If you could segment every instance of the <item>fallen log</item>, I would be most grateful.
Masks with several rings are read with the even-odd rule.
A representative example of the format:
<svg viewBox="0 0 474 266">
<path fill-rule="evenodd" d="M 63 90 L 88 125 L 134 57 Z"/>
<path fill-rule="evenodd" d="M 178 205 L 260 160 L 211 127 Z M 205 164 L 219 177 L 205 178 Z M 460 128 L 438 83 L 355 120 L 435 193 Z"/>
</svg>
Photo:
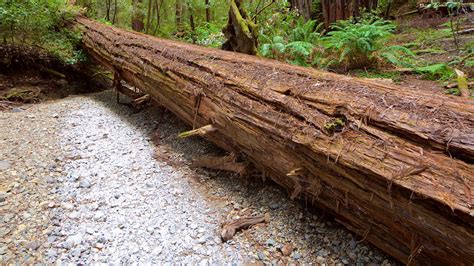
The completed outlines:
<svg viewBox="0 0 474 266">
<path fill-rule="evenodd" d="M 474 162 L 474 101 L 380 83 L 289 65 L 275 61 L 157 38 L 104 25 L 85 18 L 78 18 L 77 23 L 83 32 L 83 47 L 96 60 L 115 71 L 120 78 L 140 89 L 203 134 L 199 134 L 227 150 L 246 157 L 264 175 L 286 188 L 291 196 L 302 199 L 333 213 L 339 222 L 359 235 L 404 263 L 471 265 L 474 261 L 474 211 L 473 206 Z M 203 132 L 201 127 L 212 128 Z"/>
</svg>

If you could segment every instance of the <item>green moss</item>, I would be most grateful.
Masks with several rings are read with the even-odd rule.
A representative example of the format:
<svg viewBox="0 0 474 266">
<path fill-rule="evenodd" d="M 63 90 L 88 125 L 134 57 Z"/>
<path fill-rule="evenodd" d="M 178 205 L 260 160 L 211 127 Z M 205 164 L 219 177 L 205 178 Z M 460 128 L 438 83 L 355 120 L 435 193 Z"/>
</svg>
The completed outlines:
<svg viewBox="0 0 474 266">
<path fill-rule="evenodd" d="M 324 125 L 324 127 L 328 132 L 332 133 L 342 131 L 343 127 L 345 126 L 345 122 L 343 119 L 339 118 L 336 118 L 332 119 Z"/>
</svg>

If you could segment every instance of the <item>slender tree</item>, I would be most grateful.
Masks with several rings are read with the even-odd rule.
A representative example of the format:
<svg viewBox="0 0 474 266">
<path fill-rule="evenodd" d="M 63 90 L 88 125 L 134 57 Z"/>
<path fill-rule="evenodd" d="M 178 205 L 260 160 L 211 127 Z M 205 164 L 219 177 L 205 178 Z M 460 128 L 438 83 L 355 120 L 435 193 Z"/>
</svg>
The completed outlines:
<svg viewBox="0 0 474 266">
<path fill-rule="evenodd" d="M 164 0 L 157 0 L 155 1 L 156 17 L 156 23 L 155 28 L 153 34 L 154 35 L 156 35 L 160 24 L 160 16 L 161 8 L 163 4 Z"/>
<path fill-rule="evenodd" d="M 153 3 L 154 1 L 152 0 L 148 0 L 147 17 L 147 21 L 145 29 L 145 33 L 147 33 L 147 35 L 150 29 L 150 25 L 152 17 L 152 10 L 154 6 L 153 7 Z"/>
<path fill-rule="evenodd" d="M 211 11 L 210 2 L 209 0 L 205 0 L 205 7 L 206 17 L 206 21 L 208 24 L 211 20 Z"/>
<path fill-rule="evenodd" d="M 117 0 L 115 0 L 114 3 L 114 10 L 112 24 L 115 24 L 116 20 L 117 11 L 118 7 L 117 4 Z"/>
<path fill-rule="evenodd" d="M 183 29 L 183 21 L 182 17 L 183 13 L 183 5 L 182 0 L 176 0 L 175 7 L 175 18 L 176 30 L 177 32 L 181 32 Z"/>
</svg>

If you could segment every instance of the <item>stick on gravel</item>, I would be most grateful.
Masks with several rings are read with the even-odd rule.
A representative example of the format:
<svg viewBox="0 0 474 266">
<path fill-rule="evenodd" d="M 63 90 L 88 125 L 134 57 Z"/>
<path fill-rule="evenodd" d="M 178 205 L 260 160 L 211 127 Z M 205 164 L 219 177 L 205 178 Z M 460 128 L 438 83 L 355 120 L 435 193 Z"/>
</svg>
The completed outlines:
<svg viewBox="0 0 474 266">
<path fill-rule="evenodd" d="M 230 152 L 244 155 L 265 175 L 287 189 L 292 197 L 303 199 L 333 213 L 340 223 L 404 263 L 427 263 L 472 264 L 474 260 L 474 212 L 473 208 L 474 160 L 474 101 L 357 79 L 250 56 L 161 39 L 108 26 L 83 18 L 77 18 L 77 24 L 84 30 L 83 45 L 86 51 L 98 61 L 114 70 L 120 78 L 137 87 L 196 129 L 209 125 L 213 128 L 203 136 Z"/>
</svg>

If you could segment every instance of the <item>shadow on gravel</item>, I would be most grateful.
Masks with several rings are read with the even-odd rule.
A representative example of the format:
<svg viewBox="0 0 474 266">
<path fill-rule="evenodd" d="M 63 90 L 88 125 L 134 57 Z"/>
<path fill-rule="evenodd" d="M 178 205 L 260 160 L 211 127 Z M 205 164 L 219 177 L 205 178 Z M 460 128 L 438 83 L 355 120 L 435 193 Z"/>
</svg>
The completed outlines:
<svg viewBox="0 0 474 266">
<path fill-rule="evenodd" d="M 357 236 L 333 221 L 331 216 L 307 205 L 303 202 L 291 201 L 286 191 L 271 181 L 264 182 L 257 176 L 241 178 L 231 173 L 204 169 L 192 169 L 188 167 L 192 159 L 203 155 L 212 156 L 225 154 L 225 152 L 206 140 L 196 137 L 181 139 L 177 138 L 178 133 L 191 129 L 187 125 L 166 109 L 154 105 L 139 112 L 124 104 L 117 104 L 114 91 L 106 91 L 88 96 L 113 111 L 142 133 L 155 144 L 157 160 L 164 162 L 176 169 L 188 168 L 185 170 L 190 172 L 194 186 L 208 201 L 222 207 L 223 217 L 228 213 L 248 208 L 259 214 L 269 213 L 272 221 L 264 227 L 255 227 L 243 233 L 237 233 L 233 241 L 240 242 L 250 242 L 255 251 L 254 258 L 266 262 L 297 262 L 303 259 L 307 262 L 330 263 L 369 263 L 394 264 L 394 260 L 376 248 L 365 242 L 359 243 L 361 237 Z M 287 258 L 281 255 L 280 248 L 287 243 L 295 249 Z M 152 125 L 153 131 L 144 129 L 146 124 Z M 121 101 L 126 103 L 127 99 L 121 94 Z"/>
</svg>

